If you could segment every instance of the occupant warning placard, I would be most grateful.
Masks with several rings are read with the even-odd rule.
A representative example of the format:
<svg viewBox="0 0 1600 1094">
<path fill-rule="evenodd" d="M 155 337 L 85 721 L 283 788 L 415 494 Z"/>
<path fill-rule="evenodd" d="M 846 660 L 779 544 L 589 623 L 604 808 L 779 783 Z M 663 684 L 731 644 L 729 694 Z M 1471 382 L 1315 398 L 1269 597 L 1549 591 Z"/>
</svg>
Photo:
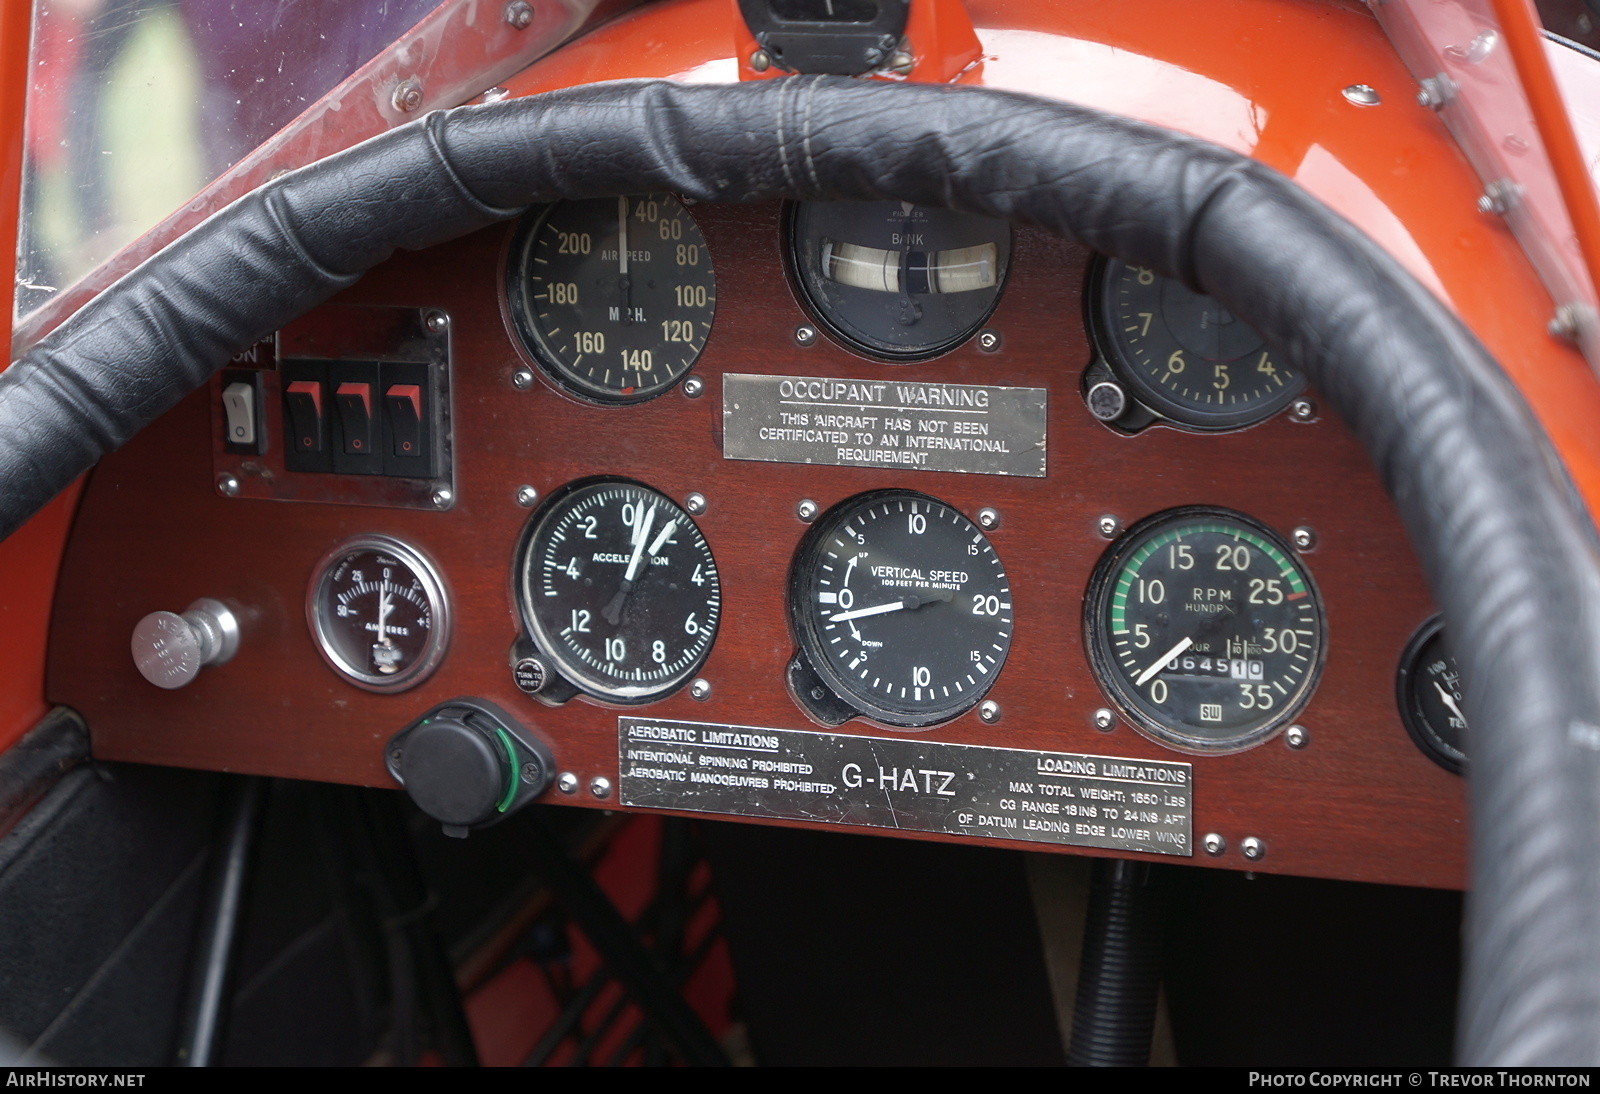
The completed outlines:
<svg viewBox="0 0 1600 1094">
<path fill-rule="evenodd" d="M 619 718 L 620 801 L 625 805 L 932 832 L 1180 855 L 1192 855 L 1192 765 L 1184 763 L 950 744 L 909 738 L 887 738 L 627 717 Z"/>
</svg>

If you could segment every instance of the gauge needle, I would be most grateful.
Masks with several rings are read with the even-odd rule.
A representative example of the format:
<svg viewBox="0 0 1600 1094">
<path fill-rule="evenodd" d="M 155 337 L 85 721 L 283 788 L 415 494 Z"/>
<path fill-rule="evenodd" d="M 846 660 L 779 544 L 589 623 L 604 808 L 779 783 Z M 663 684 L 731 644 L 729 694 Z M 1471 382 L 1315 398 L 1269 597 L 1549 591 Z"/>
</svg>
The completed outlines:
<svg viewBox="0 0 1600 1094">
<path fill-rule="evenodd" d="M 378 608 L 377 633 L 377 642 L 382 645 L 390 645 L 385 626 L 386 618 L 394 609 L 387 590 L 381 592 Z"/>
<path fill-rule="evenodd" d="M 1193 643 L 1193 638 L 1187 637 L 1179 642 L 1141 673 L 1136 680 L 1136 686 L 1142 686 L 1170 663 Z"/>
<path fill-rule="evenodd" d="M 628 273 L 629 248 L 627 218 L 627 198 L 623 196 L 618 198 L 619 262 L 619 274 L 625 277 Z"/>
<path fill-rule="evenodd" d="M 641 563 L 647 552 L 646 546 L 656 513 L 656 506 L 653 502 L 642 520 L 636 517 L 633 532 L 633 551 L 621 586 L 615 595 L 602 611 L 603 617 L 613 625 L 619 625 L 623 607 L 634 586 Z M 657 546 L 663 543 L 675 526 L 675 520 L 664 530 L 665 534 L 658 538 Z"/>
<path fill-rule="evenodd" d="M 1467 721 L 1455 698 L 1435 680 L 1433 683 L 1441 699 L 1454 715 L 1465 725 Z"/>
<path fill-rule="evenodd" d="M 641 562 L 645 555 L 645 546 L 653 524 L 656 512 L 656 505 L 652 503 L 641 525 L 636 525 L 634 549 L 624 579 L 631 584 L 636 578 Z"/>
<path fill-rule="evenodd" d="M 828 618 L 833 622 L 844 622 L 906 609 L 916 609 L 935 602 L 947 602 L 953 599 L 953 593 L 947 590 L 921 596 L 909 595 L 893 602 L 868 608 L 858 609 L 837 613 Z"/>
<path fill-rule="evenodd" d="M 662 548 L 676 530 L 678 523 L 676 518 L 665 525 L 645 553 L 652 557 L 658 554 Z"/>
</svg>

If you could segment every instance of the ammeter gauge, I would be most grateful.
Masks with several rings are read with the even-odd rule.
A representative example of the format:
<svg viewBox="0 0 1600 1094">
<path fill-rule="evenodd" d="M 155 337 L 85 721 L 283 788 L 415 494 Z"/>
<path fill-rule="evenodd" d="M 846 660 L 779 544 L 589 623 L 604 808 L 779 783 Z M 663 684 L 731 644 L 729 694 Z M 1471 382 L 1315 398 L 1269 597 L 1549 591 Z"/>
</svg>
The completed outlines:
<svg viewBox="0 0 1600 1094">
<path fill-rule="evenodd" d="M 1179 282 L 1117 259 L 1098 259 L 1088 274 L 1088 327 L 1101 357 L 1115 378 L 1142 406 L 1164 419 L 1190 429 L 1208 431 L 1243 428 L 1279 412 L 1306 388 L 1304 377 L 1272 353 L 1259 334 L 1213 298 L 1193 292 Z M 1123 424 L 1139 425 L 1126 415 Z"/>
<path fill-rule="evenodd" d="M 1138 523 L 1110 548 L 1097 566 L 1085 602 L 1086 642 L 1095 676 L 1115 704 L 1136 728 L 1164 745 L 1188 752 L 1236 752 L 1267 740 L 1305 705 L 1319 676 L 1325 649 L 1325 620 L 1317 588 L 1291 548 L 1275 532 L 1242 514 L 1222 509 L 1196 507 L 1166 511 Z"/>
<path fill-rule="evenodd" d="M 1466 766 L 1466 739 L 1468 724 L 1463 708 L 1464 690 L 1458 667 L 1448 644 L 1442 617 L 1435 616 L 1422 625 L 1409 642 L 1401 658 L 1397 678 L 1397 700 L 1404 725 L 1412 739 L 1424 753 L 1447 770 L 1460 774 Z"/>
<path fill-rule="evenodd" d="M 670 194 L 562 201 L 533 214 L 513 242 L 507 282 L 508 304 L 519 338 L 553 381 L 576 396 L 601 403 L 637 403 L 660 395 L 682 379 L 704 348 L 714 317 L 716 298 L 711 256 L 698 227 L 682 203 Z"/>
<path fill-rule="evenodd" d="M 790 615 L 799 651 L 790 678 L 797 699 L 819 720 L 836 724 L 857 713 L 892 727 L 921 728 L 952 719 L 977 703 L 992 686 L 1004 664 L 1013 634 L 1012 594 L 1005 572 L 989 540 L 958 510 L 927 495 L 905 490 L 885 490 L 851 497 L 821 516 L 803 541 L 790 574 Z"/>
<path fill-rule="evenodd" d="M 356 686 L 378 692 L 399 691 L 414 686 L 431 674 L 444 655 L 449 635 L 449 613 L 443 585 L 434 569 L 419 552 L 393 537 L 374 534 L 355 537 L 337 546 L 320 560 L 309 588 L 306 607 L 308 622 L 320 653 L 332 668 Z"/>
<path fill-rule="evenodd" d="M 675 501 L 648 486 L 625 479 L 597 478 L 577 481 L 554 493 L 529 520 L 517 549 L 513 577 L 523 622 L 533 643 L 560 677 L 590 697 L 621 704 L 641 704 L 663 697 L 687 682 L 711 651 L 721 615 L 720 581 L 710 549 L 694 521 Z"/>
<path fill-rule="evenodd" d="M 1010 262 L 1010 226 L 1005 221 L 903 202 L 806 202 L 794 206 L 790 233 L 791 255 L 796 278 L 813 313 L 824 326 L 849 345 L 869 355 L 890 360 L 920 360 L 948 351 L 974 334 L 996 306 Z"/>
</svg>

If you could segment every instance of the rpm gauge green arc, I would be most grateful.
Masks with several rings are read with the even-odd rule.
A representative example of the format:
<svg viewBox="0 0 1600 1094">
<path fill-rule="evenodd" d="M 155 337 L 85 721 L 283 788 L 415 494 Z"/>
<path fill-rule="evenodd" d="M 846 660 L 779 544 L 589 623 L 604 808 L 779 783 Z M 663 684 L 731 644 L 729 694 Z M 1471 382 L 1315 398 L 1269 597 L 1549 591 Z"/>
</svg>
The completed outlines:
<svg viewBox="0 0 1600 1094">
<path fill-rule="evenodd" d="M 1187 508 L 1161 512 L 1137 524 L 1108 551 L 1096 569 L 1086 602 L 1085 630 L 1091 663 L 1098 681 L 1127 719 L 1143 733 L 1168 746 L 1190 752 L 1236 752 L 1267 740 L 1305 706 L 1320 674 L 1326 647 L 1326 626 L 1316 585 L 1291 548 L 1269 528 L 1239 513 L 1215 508 Z"/>
</svg>

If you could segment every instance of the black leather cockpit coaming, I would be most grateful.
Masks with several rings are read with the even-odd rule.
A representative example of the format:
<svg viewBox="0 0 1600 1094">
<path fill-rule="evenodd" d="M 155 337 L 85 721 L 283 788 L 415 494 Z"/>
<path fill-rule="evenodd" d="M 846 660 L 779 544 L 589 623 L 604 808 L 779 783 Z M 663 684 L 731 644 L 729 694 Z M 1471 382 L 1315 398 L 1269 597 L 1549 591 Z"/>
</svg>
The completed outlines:
<svg viewBox="0 0 1600 1094">
<path fill-rule="evenodd" d="M 705 201 L 901 199 L 1034 223 L 1217 296 L 1307 375 L 1362 439 L 1395 499 L 1457 643 L 1471 720 L 1473 874 L 1460 1052 L 1464 1063 L 1600 1063 L 1600 561 L 1593 527 L 1528 409 L 1483 348 L 1430 293 L 1360 233 L 1270 169 L 1207 143 L 1072 105 L 978 89 L 797 77 L 727 87 L 638 82 L 604 84 L 436 114 L 270 183 L 226 209 L 108 289 L 0 377 L 0 534 L 8 534 L 67 484 L 202 382 L 234 353 L 351 283 L 397 248 L 419 249 L 514 215 L 532 203 L 663 189 Z"/>
</svg>

